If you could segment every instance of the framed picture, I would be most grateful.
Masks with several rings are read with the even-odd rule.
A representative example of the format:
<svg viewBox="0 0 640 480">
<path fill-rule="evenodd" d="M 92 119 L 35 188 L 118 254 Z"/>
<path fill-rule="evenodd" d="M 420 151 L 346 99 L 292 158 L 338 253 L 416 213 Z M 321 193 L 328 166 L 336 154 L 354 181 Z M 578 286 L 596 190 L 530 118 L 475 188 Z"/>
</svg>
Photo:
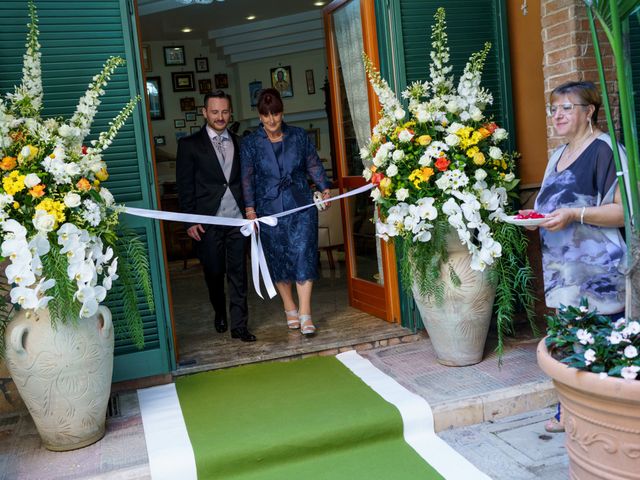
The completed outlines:
<svg viewBox="0 0 640 480">
<path fill-rule="evenodd" d="M 165 118 L 164 114 L 163 101 L 161 87 L 161 81 L 160 77 L 146 77 L 146 88 L 149 104 L 150 120 L 161 120 Z"/>
<path fill-rule="evenodd" d="M 189 133 L 185 131 L 177 131 L 179 132 L 175 132 L 175 134 L 176 142 L 177 142 L 182 138 L 183 138 L 190 134 Z"/>
<path fill-rule="evenodd" d="M 199 57 L 195 59 L 195 68 L 196 72 L 207 72 L 209 71 L 209 67 L 208 58 L 204 57 Z"/>
<path fill-rule="evenodd" d="M 212 83 L 211 79 L 202 79 L 198 80 L 199 89 L 199 93 L 205 95 L 212 92 Z"/>
<path fill-rule="evenodd" d="M 180 99 L 180 109 L 181 111 L 190 112 L 195 110 L 195 98 L 193 97 L 185 97 Z"/>
<path fill-rule="evenodd" d="M 170 66 L 185 65 L 185 53 L 184 46 L 169 46 L 163 47 L 164 53 L 164 60 L 166 66 Z"/>
<path fill-rule="evenodd" d="M 251 102 L 251 107 L 255 107 L 257 104 L 258 97 L 262 88 L 262 82 L 260 81 L 255 81 L 250 83 L 249 84 L 249 95 Z"/>
<path fill-rule="evenodd" d="M 307 131 L 307 135 L 309 140 L 316 150 L 320 150 L 320 129 L 318 128 L 312 128 L 305 130 Z"/>
<path fill-rule="evenodd" d="M 173 72 L 172 75 L 173 91 L 194 91 L 195 87 L 194 72 Z"/>
<path fill-rule="evenodd" d="M 218 89 L 224 89 L 229 88 L 228 80 L 228 76 L 224 73 L 219 73 L 221 74 L 215 74 L 214 77 L 215 83 L 215 87 Z"/>
<path fill-rule="evenodd" d="M 196 121 L 196 112 L 194 111 L 190 112 L 186 112 L 185 115 L 185 120 L 188 122 L 192 122 Z"/>
<path fill-rule="evenodd" d="M 307 87 L 307 93 L 310 94 L 315 94 L 315 89 L 314 74 L 312 69 L 310 69 L 305 71 L 305 75 Z"/>
<path fill-rule="evenodd" d="M 166 145 L 166 141 L 165 136 L 154 136 L 154 145 L 158 146 L 162 146 Z"/>
<path fill-rule="evenodd" d="M 282 98 L 292 97 L 293 93 L 291 73 L 291 66 L 285 66 L 283 67 L 278 67 L 270 69 L 271 75 L 271 79 L 272 87 L 278 90 Z"/>
<path fill-rule="evenodd" d="M 144 72 L 150 72 L 152 69 L 151 54 L 151 50 L 150 45 L 143 45 L 142 48 L 142 67 Z"/>
<path fill-rule="evenodd" d="M 174 119 L 174 127 L 177 128 L 184 128 L 186 127 L 186 123 L 184 119 Z"/>
<path fill-rule="evenodd" d="M 190 134 L 198 133 L 202 127 L 200 126 L 191 126 L 190 129 Z"/>
</svg>

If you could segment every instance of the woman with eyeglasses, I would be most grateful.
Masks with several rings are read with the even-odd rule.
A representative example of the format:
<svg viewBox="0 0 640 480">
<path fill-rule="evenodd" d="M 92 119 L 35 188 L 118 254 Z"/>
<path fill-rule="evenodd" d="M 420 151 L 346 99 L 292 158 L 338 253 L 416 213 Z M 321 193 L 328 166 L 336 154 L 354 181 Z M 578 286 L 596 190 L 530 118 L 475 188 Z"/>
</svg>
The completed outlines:
<svg viewBox="0 0 640 480">
<path fill-rule="evenodd" d="M 597 127 L 597 118 L 601 103 L 600 93 L 592 82 L 567 82 L 551 91 L 547 112 L 556 133 L 568 141 L 553 152 L 548 163 L 540 190 L 535 203 L 535 210 L 547 217 L 539 226 L 540 232 L 546 306 L 558 309 L 562 305 L 579 305 L 582 297 L 588 298 L 590 309 L 597 308 L 599 313 L 607 315 L 614 321 L 624 316 L 625 300 L 625 276 L 619 270 L 626 248 L 620 229 L 624 224 L 624 217 L 610 137 Z M 545 425 L 546 430 L 552 432 L 565 431 L 559 413 Z"/>
</svg>

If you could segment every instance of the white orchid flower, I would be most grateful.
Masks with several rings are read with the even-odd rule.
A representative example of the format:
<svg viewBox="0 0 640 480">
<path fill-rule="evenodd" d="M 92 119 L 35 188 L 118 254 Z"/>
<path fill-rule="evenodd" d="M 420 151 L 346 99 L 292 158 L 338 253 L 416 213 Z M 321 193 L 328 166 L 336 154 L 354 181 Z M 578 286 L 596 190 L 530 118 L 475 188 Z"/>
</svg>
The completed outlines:
<svg viewBox="0 0 640 480">
<path fill-rule="evenodd" d="M 4 231 L 9 233 L 11 235 L 5 235 L 5 238 L 26 238 L 27 232 L 26 228 L 21 225 L 20 223 L 13 219 L 10 219 L 3 222 L 2 227 Z"/>
<path fill-rule="evenodd" d="M 73 263 L 68 265 L 67 272 L 69 279 L 76 281 L 79 285 L 89 283 L 93 279 L 95 272 L 95 267 L 92 261 L 85 260 L 85 261 Z"/>
<path fill-rule="evenodd" d="M 16 284 L 22 287 L 27 287 L 32 285 L 35 283 L 36 279 L 31 267 L 31 263 L 12 263 L 6 267 L 5 274 L 9 283 L 12 284 Z"/>
<path fill-rule="evenodd" d="M 29 248 L 33 255 L 43 256 L 50 252 L 50 244 L 46 235 L 42 233 L 39 233 L 32 237 L 28 244 Z"/>
<path fill-rule="evenodd" d="M 18 286 L 13 288 L 10 293 L 11 303 L 16 304 L 25 309 L 34 309 L 38 308 L 39 300 L 35 290 L 27 287 Z"/>
</svg>

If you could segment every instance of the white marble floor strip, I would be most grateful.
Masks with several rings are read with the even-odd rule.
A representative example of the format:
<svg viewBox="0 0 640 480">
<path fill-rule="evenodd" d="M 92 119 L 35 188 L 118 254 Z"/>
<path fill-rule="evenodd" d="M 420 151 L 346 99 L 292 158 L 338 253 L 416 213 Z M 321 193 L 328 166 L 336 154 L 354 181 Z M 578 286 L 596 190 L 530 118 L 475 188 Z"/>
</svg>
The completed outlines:
<svg viewBox="0 0 640 480">
<path fill-rule="evenodd" d="M 197 473 L 195 460 L 191 443 L 186 428 L 174 383 L 138 390 L 138 395 L 151 474 L 153 480 L 197 480 Z"/>
<path fill-rule="evenodd" d="M 482 472 L 435 434 L 433 418 L 431 408 L 425 399 L 407 390 L 393 379 L 376 368 L 370 361 L 363 358 L 354 351 L 347 351 L 335 357 L 384 399 L 398 408 L 404 423 L 404 437 L 406 441 L 419 455 L 448 480 L 492 480 Z"/>
</svg>

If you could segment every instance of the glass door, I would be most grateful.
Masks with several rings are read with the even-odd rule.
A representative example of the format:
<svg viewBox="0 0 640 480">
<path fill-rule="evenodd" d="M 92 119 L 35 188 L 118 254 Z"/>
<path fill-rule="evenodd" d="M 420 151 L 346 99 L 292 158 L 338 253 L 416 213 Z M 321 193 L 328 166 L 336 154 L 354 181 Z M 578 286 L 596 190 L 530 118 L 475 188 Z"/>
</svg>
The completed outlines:
<svg viewBox="0 0 640 480">
<path fill-rule="evenodd" d="M 366 182 L 361 174 L 364 166 L 359 153 L 370 137 L 371 128 L 377 120 L 378 102 L 366 79 L 362 58 L 363 51 L 377 64 L 378 60 L 375 25 L 374 0 L 336 0 L 325 8 L 324 17 L 331 96 L 334 149 L 336 153 L 339 188 L 344 192 L 363 186 Z M 345 199 L 341 203 L 345 232 L 345 249 L 350 302 L 352 306 L 389 321 L 399 321 L 397 282 L 393 252 L 375 236 L 375 224 L 373 220 L 377 212 L 369 195 L 365 193 Z"/>
</svg>

